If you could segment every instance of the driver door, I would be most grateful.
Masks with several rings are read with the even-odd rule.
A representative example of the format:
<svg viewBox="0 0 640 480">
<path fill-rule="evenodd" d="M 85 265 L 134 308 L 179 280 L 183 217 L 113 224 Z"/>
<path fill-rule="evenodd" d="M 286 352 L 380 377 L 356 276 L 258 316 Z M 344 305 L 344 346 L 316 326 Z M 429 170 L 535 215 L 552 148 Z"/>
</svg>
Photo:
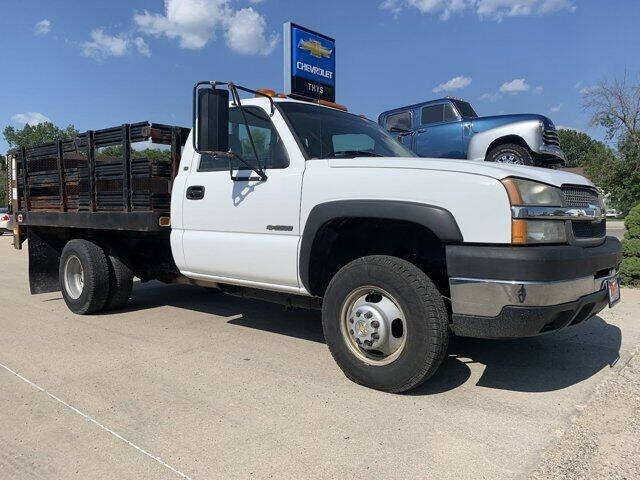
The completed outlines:
<svg viewBox="0 0 640 480">
<path fill-rule="evenodd" d="M 272 286 L 296 291 L 298 286 L 297 251 L 300 232 L 299 225 L 301 185 L 305 166 L 304 159 L 278 111 L 272 117 L 262 108 L 255 106 L 244 106 L 248 123 L 256 146 L 260 162 L 269 178 L 265 181 L 245 178 L 258 176 L 237 159 L 232 162 L 233 174 L 246 180 L 231 180 L 228 159 L 195 154 L 185 186 L 183 247 L 188 276 L 207 280 L 268 288 Z M 231 150 L 252 166 L 256 161 L 240 111 L 237 107 L 229 111 L 229 145 Z"/>
</svg>

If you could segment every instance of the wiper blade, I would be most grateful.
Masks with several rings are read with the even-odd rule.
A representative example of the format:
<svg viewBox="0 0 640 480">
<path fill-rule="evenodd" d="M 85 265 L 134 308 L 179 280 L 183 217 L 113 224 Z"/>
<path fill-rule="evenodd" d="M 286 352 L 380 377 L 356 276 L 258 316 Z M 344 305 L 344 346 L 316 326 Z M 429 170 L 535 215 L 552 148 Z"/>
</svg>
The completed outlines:
<svg viewBox="0 0 640 480">
<path fill-rule="evenodd" d="M 344 151 L 335 152 L 329 155 L 322 157 L 323 158 L 343 158 L 341 157 L 350 158 L 359 156 L 366 157 L 382 157 L 383 155 L 373 152 L 369 151 L 355 150 L 346 150 Z"/>
</svg>

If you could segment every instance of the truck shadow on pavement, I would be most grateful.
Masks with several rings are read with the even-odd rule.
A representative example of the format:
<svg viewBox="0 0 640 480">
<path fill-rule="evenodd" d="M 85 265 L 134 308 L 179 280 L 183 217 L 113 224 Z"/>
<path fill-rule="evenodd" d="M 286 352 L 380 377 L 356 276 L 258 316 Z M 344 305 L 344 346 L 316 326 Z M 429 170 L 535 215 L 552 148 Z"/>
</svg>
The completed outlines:
<svg viewBox="0 0 640 480">
<path fill-rule="evenodd" d="M 619 358 L 622 334 L 618 327 L 607 323 L 598 315 L 577 325 L 558 332 L 529 338 L 512 340 L 493 340 L 453 337 L 442 365 L 435 375 L 421 386 L 407 394 L 412 395 L 431 395 L 445 392 L 461 386 L 470 380 L 475 365 L 484 366 L 484 370 L 474 385 L 482 387 L 523 392 L 550 392 L 568 387 L 591 377 L 604 368 L 612 367 Z M 186 286 L 169 286 L 153 282 L 149 284 L 136 284 L 131 305 L 117 313 L 164 306 L 171 306 L 224 317 L 236 317 L 228 320 L 227 324 L 285 335 L 303 340 L 324 343 L 320 312 L 302 310 L 288 311 L 282 306 L 259 301 L 237 298 L 222 294 L 217 294 L 198 287 Z"/>
</svg>

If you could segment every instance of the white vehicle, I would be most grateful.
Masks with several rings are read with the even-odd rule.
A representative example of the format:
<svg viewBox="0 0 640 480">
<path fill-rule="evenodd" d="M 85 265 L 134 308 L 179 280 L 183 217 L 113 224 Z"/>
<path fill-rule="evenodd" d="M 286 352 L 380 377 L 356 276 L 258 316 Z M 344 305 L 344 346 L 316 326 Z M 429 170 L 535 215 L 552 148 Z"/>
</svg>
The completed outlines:
<svg viewBox="0 0 640 480">
<path fill-rule="evenodd" d="M 12 229 L 12 220 L 7 208 L 0 208 L 0 236 L 6 232 L 10 232 Z"/>
<path fill-rule="evenodd" d="M 16 209 L 20 229 L 14 244 L 19 245 L 28 236 L 32 293 L 59 289 L 72 312 L 86 314 L 123 305 L 130 296 L 132 276 L 216 287 L 229 294 L 280 302 L 293 307 L 321 308 L 325 338 L 330 352 L 349 379 L 372 388 L 395 393 L 411 389 L 431 376 L 443 360 L 450 335 L 499 338 L 536 335 L 582 322 L 619 299 L 617 272 L 621 257 L 619 240 L 605 236 L 603 214 L 596 189 L 584 177 L 564 172 L 525 166 L 417 158 L 375 123 L 330 106 L 255 93 L 257 98 L 239 100 L 238 90 L 252 91 L 228 83 L 199 82 L 194 89 L 194 126 L 180 158 L 175 154 L 170 212 L 135 210 L 126 182 L 123 211 L 101 210 L 98 171 L 107 160 L 93 159 L 92 146 L 107 134 L 89 133 L 50 151 L 86 160 L 96 182 L 88 187 L 92 202 L 87 211 L 70 209 L 73 199 L 51 211 Z M 13 205 L 35 204 L 37 200 L 25 198 L 28 174 Z M 125 152 L 136 127 L 131 126 L 124 138 Z M 85 157 L 74 156 L 73 147 L 88 150 Z M 14 166 L 22 160 L 13 153 Z"/>
</svg>

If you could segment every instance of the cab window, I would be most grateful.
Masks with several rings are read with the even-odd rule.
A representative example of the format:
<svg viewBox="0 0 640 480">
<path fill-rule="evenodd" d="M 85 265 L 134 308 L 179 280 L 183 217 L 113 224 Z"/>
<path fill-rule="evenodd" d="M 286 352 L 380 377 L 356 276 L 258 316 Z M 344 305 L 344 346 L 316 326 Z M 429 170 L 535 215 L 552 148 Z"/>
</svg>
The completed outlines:
<svg viewBox="0 0 640 480">
<path fill-rule="evenodd" d="M 411 130 L 411 116 L 409 111 L 402 112 L 391 114 L 387 116 L 385 125 L 387 130 L 391 130 L 392 128 L 396 128 L 402 130 Z"/>
<path fill-rule="evenodd" d="M 427 106 L 422 109 L 421 123 L 425 125 L 444 122 L 449 122 L 457 120 L 457 116 L 453 108 L 449 103 Z"/>
<path fill-rule="evenodd" d="M 289 159 L 281 139 L 267 114 L 259 107 L 244 107 L 248 125 L 257 151 L 261 167 L 268 169 L 279 169 L 286 168 L 289 164 Z M 243 159 L 249 165 L 256 166 L 256 160 L 247 129 L 239 109 L 234 107 L 229 113 L 229 146 L 232 152 Z M 201 155 L 198 171 L 220 171 L 229 169 L 229 160 L 225 157 L 216 157 L 208 155 Z M 235 157 L 232 161 L 232 169 L 246 168 L 245 164 Z"/>
</svg>

